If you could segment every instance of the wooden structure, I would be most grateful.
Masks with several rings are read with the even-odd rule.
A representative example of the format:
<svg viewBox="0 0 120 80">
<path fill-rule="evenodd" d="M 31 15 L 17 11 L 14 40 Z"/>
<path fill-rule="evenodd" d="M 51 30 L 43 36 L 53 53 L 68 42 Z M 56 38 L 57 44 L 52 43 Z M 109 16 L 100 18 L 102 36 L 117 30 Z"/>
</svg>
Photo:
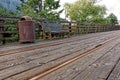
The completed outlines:
<svg viewBox="0 0 120 80">
<path fill-rule="evenodd" d="M 120 30 L 120 26 L 118 25 L 104 25 L 89 23 L 74 22 L 68 21 L 61 21 L 57 22 L 55 21 L 51 21 L 43 20 L 33 19 L 35 26 L 34 25 L 35 29 L 35 37 L 37 40 L 44 39 L 51 39 L 58 38 L 69 37 L 73 35 L 80 34 L 86 34 L 91 33 L 102 32 L 116 30 Z M 0 17 L 0 44 L 2 44 L 12 42 L 17 42 L 19 41 L 19 37 L 18 30 L 19 30 L 18 25 L 18 21 L 22 18 L 10 17 Z"/>
<path fill-rule="evenodd" d="M 42 42 L 38 42 L 34 44 L 13 45 L 4 46 L 0 47 L 0 80 L 120 80 L 120 34 L 120 30 L 116 31 L 112 31 L 99 33 L 90 34 L 87 34 L 83 36 L 76 36 L 69 38 L 58 40 L 48 41 Z"/>
<path fill-rule="evenodd" d="M 61 24 L 62 23 L 56 22 L 40 22 L 41 24 L 40 23 L 41 29 L 41 36 L 43 36 L 43 39 L 51 39 L 57 37 L 62 38 L 60 37 L 69 36 L 69 29 L 65 30 L 63 28 Z"/>
<path fill-rule="evenodd" d="M 3 20 L 0 20 L 0 41 L 3 41 Z M 0 42 L 1 45 L 3 42 Z"/>
<path fill-rule="evenodd" d="M 0 17 L 0 44 L 5 44 L 7 42 L 13 42 L 18 41 L 18 27 L 17 23 L 18 19 L 14 18 L 9 19 L 11 18 L 4 18 Z"/>
</svg>

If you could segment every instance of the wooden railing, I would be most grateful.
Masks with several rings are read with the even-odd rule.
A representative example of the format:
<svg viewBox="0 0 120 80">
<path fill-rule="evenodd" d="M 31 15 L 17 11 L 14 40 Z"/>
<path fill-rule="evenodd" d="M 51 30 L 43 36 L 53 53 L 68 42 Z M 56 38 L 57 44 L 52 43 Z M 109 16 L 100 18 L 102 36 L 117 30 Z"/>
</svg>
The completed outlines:
<svg viewBox="0 0 120 80">
<path fill-rule="evenodd" d="M 3 44 L 13 42 L 18 41 L 18 26 L 17 23 L 19 21 L 13 18 L 2 18 L 1 16 L 0 21 L 0 43 Z"/>
<path fill-rule="evenodd" d="M 91 33 L 102 32 L 116 30 L 120 30 L 120 26 L 118 25 L 105 25 L 95 24 L 91 23 L 93 24 L 87 23 L 73 22 L 65 21 L 59 21 L 59 22 L 62 26 L 63 30 L 69 30 L 69 35 L 72 36 L 70 35 L 81 34 L 86 34 Z M 21 18 L 13 17 L 0 17 L 0 44 L 10 43 L 14 42 L 18 42 L 19 40 L 19 34 L 18 29 L 19 31 L 18 22 L 20 19 Z M 41 24 L 42 23 L 46 22 L 45 20 L 43 20 L 33 19 L 33 21 L 35 25 L 35 32 L 36 40 L 46 39 L 45 37 L 45 33 L 43 32 L 45 32 Z M 47 21 L 47 23 L 48 22 L 50 21 Z M 50 37 L 52 36 L 47 36 Z M 66 35 L 65 33 L 64 35 Z M 58 37 L 60 37 L 59 35 Z"/>
</svg>

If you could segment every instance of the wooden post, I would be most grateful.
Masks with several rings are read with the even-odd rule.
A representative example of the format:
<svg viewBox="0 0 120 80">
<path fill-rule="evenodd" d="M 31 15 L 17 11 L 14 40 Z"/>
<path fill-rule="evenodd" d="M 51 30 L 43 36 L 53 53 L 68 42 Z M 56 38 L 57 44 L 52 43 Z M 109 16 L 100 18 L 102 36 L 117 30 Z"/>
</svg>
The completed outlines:
<svg viewBox="0 0 120 80">
<path fill-rule="evenodd" d="M 0 20 L 0 42 L 1 44 L 5 44 L 4 35 L 3 37 L 4 27 L 3 26 L 4 20 Z"/>
</svg>

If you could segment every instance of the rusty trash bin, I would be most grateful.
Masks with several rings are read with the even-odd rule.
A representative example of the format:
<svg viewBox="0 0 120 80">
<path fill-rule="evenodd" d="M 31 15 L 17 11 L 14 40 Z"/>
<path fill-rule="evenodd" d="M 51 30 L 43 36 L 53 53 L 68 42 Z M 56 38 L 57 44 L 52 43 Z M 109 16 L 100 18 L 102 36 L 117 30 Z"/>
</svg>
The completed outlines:
<svg viewBox="0 0 120 80">
<path fill-rule="evenodd" d="M 24 16 L 19 20 L 18 24 L 19 28 L 19 42 L 21 43 L 34 42 L 35 40 L 35 34 L 34 25 L 32 20 L 31 17 L 28 16 Z"/>
</svg>

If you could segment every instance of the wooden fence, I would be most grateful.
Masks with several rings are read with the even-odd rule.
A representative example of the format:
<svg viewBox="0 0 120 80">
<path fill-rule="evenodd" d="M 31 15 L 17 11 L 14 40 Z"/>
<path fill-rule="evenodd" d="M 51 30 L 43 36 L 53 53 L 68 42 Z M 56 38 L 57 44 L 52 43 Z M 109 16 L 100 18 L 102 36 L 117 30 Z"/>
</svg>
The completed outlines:
<svg viewBox="0 0 120 80">
<path fill-rule="evenodd" d="M 118 25 L 104 25 L 89 23 L 72 22 L 66 21 L 61 21 L 59 22 L 62 26 L 62 29 L 65 30 L 69 30 L 69 34 L 70 36 L 78 34 L 86 34 L 91 33 L 102 32 L 116 30 L 120 30 L 120 26 Z M 19 31 L 18 33 L 19 28 L 18 26 L 18 22 L 20 19 L 21 18 L 9 17 L 0 17 L 0 44 L 2 44 L 14 42 L 18 42 L 19 40 L 19 33 L 18 35 Z M 48 21 L 42 20 L 38 20 L 34 19 L 33 21 L 35 24 L 35 32 L 36 40 L 46 39 L 45 36 L 44 31 L 45 30 L 40 28 L 43 28 L 39 26 L 41 26 L 40 24 L 44 22 L 50 22 Z M 50 37 L 52 36 L 47 36 Z M 60 37 L 59 35 L 58 38 Z M 50 38 L 46 38 L 48 39 Z"/>
</svg>

